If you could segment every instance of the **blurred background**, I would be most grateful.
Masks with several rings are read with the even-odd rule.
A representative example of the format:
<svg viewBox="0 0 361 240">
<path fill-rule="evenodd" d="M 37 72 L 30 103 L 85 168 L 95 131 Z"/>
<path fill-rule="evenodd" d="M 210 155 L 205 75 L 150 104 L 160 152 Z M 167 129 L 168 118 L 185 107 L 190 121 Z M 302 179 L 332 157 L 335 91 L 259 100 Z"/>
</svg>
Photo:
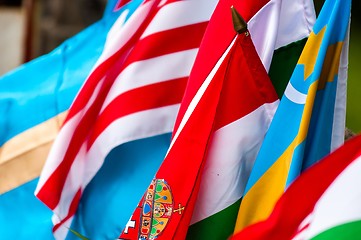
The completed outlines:
<svg viewBox="0 0 361 240">
<path fill-rule="evenodd" d="M 22 64 L 41 55 L 48 53 L 65 40 L 91 24 L 101 18 L 103 12 L 107 1 L 105 0 L 0 0 L 0 76 Z M 350 43 L 349 68 L 346 126 L 356 133 L 361 132 L 361 15 L 359 13 L 361 9 L 361 4 L 359 0 L 354 0 L 352 8 L 351 34 Z M 314 0 L 317 13 L 321 8 L 324 0 Z"/>
<path fill-rule="evenodd" d="M 22 63 L 30 60 L 51 51 L 65 40 L 101 18 L 107 1 L 105 0 L 0 0 L 0 28 L 1 32 L 0 43 L 1 52 L 0 63 L 0 75 L 1 75 Z"/>
</svg>

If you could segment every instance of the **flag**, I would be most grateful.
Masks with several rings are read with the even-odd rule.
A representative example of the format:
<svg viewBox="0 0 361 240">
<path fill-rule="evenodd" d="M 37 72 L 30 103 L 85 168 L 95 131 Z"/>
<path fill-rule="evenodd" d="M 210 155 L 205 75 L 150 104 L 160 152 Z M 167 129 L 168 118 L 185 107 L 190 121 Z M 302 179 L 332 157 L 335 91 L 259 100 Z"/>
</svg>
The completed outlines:
<svg viewBox="0 0 361 240">
<path fill-rule="evenodd" d="M 112 0 L 107 3 L 103 18 L 79 33 L 67 40 L 51 52 L 19 67 L 0 77 L 0 187 L 0 225 L 0 235 L 2 239 L 52 239 L 51 211 L 34 197 L 34 191 L 43 165 L 51 145 L 65 116 L 67 110 L 92 67 L 101 53 L 110 27 L 120 14 L 124 14 L 125 9 L 130 16 L 135 7 L 134 3 L 118 11 L 113 11 L 116 2 Z"/>
<path fill-rule="evenodd" d="M 345 96 L 345 87 L 347 64 L 348 39 L 346 34 L 349 23 L 351 1 L 327 0 L 324 5 L 303 51 L 289 83 L 258 155 L 253 169 L 247 184 L 244 197 L 241 204 L 237 221 L 236 231 L 240 230 L 250 224 L 263 220 L 268 217 L 275 203 L 285 189 L 302 171 L 328 154 L 343 142 L 344 125 L 345 107 L 339 107 L 338 96 Z"/>
<path fill-rule="evenodd" d="M 0 126 L 3 130 L 0 134 L 0 163 L 9 165 L 0 170 L 3 180 L 0 184 L 0 192 L 7 191 L 38 176 L 52 142 L 65 116 L 65 112 L 69 107 L 81 85 L 102 51 L 107 33 L 110 27 L 122 11 L 110 12 L 106 11 L 103 18 L 99 21 L 75 36 L 67 40 L 57 48 L 50 53 L 25 64 L 6 74 L 0 78 L 1 85 L 0 108 L 1 115 L 7 117 L 0 120 Z M 18 121 L 26 117 L 26 121 Z M 107 7 L 115 4 L 110 2 Z M 29 171 L 28 165 L 32 165 Z M 48 68 L 49 64 L 53 67 Z M 133 7 L 128 10 L 132 11 Z"/>
<path fill-rule="evenodd" d="M 232 240 L 241 239 L 311 239 L 315 240 L 322 239 L 359 239 L 361 235 L 361 209 L 360 205 L 361 197 L 361 190 L 359 186 L 361 182 L 361 136 L 358 136 L 348 141 L 344 145 L 328 156 L 301 174 L 299 178 L 295 180 L 277 202 L 271 215 L 265 221 L 259 222 L 246 228 L 242 231 L 231 238 Z"/>
<path fill-rule="evenodd" d="M 239 35 L 234 36 L 233 40 L 217 62 L 194 96 L 187 91 L 184 97 L 185 103 L 191 97 L 190 103 L 173 137 L 169 150 L 162 164 L 135 211 L 129 222 L 132 223 L 132 229 L 126 228 L 120 238 L 125 239 L 185 239 L 195 206 L 200 212 L 217 203 L 207 204 L 205 200 L 200 204 L 196 204 L 199 189 L 204 187 L 201 183 L 203 168 L 211 168 L 213 163 L 218 166 L 214 171 L 204 170 L 209 174 L 213 174 L 222 180 L 228 177 L 233 179 L 233 183 L 237 183 L 236 178 L 245 174 L 266 132 L 278 103 L 278 97 L 253 45 L 250 35 L 244 22 Z M 227 192 L 237 191 L 238 185 L 230 187 L 228 178 L 224 186 L 206 184 L 209 191 L 224 191 L 224 198 L 228 197 Z M 199 83 L 193 74 L 197 73 L 197 69 L 193 68 L 187 88 L 192 90 Z M 229 125 L 228 139 L 220 139 L 217 131 Z M 228 8 L 228 24 L 232 25 L 230 8 Z M 228 199 L 206 199 L 210 201 L 228 201 Z M 238 154 L 243 155 L 239 161 L 234 160 Z M 232 168 L 238 169 L 237 173 L 232 172 Z M 221 165 L 228 165 L 222 169 Z"/>
<path fill-rule="evenodd" d="M 210 16 L 215 6 L 215 1 L 168 1 L 150 0 L 142 3 L 124 25 L 120 26 L 115 23 L 102 54 L 73 103 L 51 151 L 40 178 L 36 193 L 37 197 L 53 210 L 54 234 L 58 239 L 64 239 L 68 234 L 68 227 L 94 239 L 113 239 L 118 236 L 128 220 L 132 210 L 136 205 L 148 181 L 159 166 L 161 158 L 143 154 L 141 162 L 134 160 L 143 149 L 149 149 L 147 145 L 141 146 L 135 142 L 150 143 L 142 140 L 166 135 L 171 132 L 188 77 Z M 102 182 L 103 194 L 95 193 L 100 200 L 93 205 L 88 205 L 94 195 L 86 187 L 96 187 L 91 182 L 101 168 L 108 155 L 120 163 L 115 171 L 118 178 Z M 128 149 L 129 144 L 137 145 L 138 149 Z M 119 146 L 122 150 L 115 154 L 113 150 Z M 119 196 L 126 197 L 127 201 L 120 201 Z M 167 142 L 163 137 L 160 146 Z M 96 209 L 99 214 L 89 214 Z M 99 204 L 106 199 L 105 205 Z"/>
<path fill-rule="evenodd" d="M 196 89 L 201 84 L 235 36 L 231 22 L 230 7 L 233 5 L 238 9 L 248 22 L 253 41 L 265 68 L 272 71 L 275 60 L 280 61 L 275 55 L 280 50 L 282 55 L 287 52 L 288 57 L 298 56 L 299 48 L 303 46 L 304 39 L 308 36 L 315 19 L 313 6 L 311 1 L 280 1 L 220 1 L 207 28 L 190 80 L 199 84 L 194 83 L 186 88 L 194 94 Z M 230 123 L 216 130 L 217 142 L 213 147 L 214 157 L 210 156 L 206 162 L 198 198 L 191 222 L 187 238 L 192 239 L 225 239 L 233 233 L 239 206 L 250 171 L 268 126 L 260 124 L 260 128 L 253 148 L 250 152 L 248 145 L 243 146 L 241 141 L 233 136 L 234 124 Z M 183 99 L 179 114 L 177 119 L 180 120 L 189 105 L 190 99 Z M 278 86 L 282 86 L 284 77 L 274 72 L 274 83 L 278 82 Z M 239 127 L 240 137 L 243 131 L 245 135 L 249 134 L 248 130 L 244 130 L 245 127 Z M 283 61 L 284 70 L 295 66 Z M 220 171 L 229 173 L 220 177 L 214 173 Z M 223 145 L 233 146 L 232 151 Z M 259 124 L 256 120 L 254 124 Z"/>
</svg>

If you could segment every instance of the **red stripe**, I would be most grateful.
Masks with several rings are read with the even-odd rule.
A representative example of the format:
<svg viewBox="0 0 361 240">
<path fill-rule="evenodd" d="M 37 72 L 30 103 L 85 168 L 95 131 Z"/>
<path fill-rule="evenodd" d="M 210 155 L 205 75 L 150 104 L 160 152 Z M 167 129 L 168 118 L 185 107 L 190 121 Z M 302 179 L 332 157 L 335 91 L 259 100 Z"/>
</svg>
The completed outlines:
<svg viewBox="0 0 361 240">
<path fill-rule="evenodd" d="M 160 32 L 155 33 L 146 37 L 138 42 L 127 60 L 126 65 L 136 61 L 144 60 L 160 56 L 167 54 L 181 51 L 190 49 L 199 48 L 202 39 L 207 26 L 208 22 L 203 22 L 194 24 L 176 28 Z"/>
<path fill-rule="evenodd" d="M 177 104 L 181 102 L 187 81 L 187 77 L 154 84 L 132 90 L 120 95 L 116 98 L 107 106 L 99 117 L 98 120 L 93 128 L 94 130 L 89 140 L 88 149 L 90 148 L 98 136 L 114 121 L 124 116 L 141 111 Z"/>
<path fill-rule="evenodd" d="M 64 219 L 53 227 L 53 232 L 57 231 L 62 224 L 63 224 L 75 214 L 77 207 L 81 197 L 81 189 L 79 189 L 73 199 L 70 206 L 68 214 Z"/>
<path fill-rule="evenodd" d="M 240 13 L 243 18 L 248 21 L 265 5 L 270 1 L 268 0 L 255 0 L 251 1 L 245 0 L 227 0 L 219 2 L 215 10 L 209 23 L 201 44 L 201 47 L 198 54 L 192 71 L 190 76 L 189 83 L 187 87 L 187 92 L 183 100 L 175 125 L 175 130 L 177 129 L 191 101 L 201 85 L 232 41 L 236 34 L 234 30 L 230 11 L 230 7 L 233 5 Z"/>
</svg>

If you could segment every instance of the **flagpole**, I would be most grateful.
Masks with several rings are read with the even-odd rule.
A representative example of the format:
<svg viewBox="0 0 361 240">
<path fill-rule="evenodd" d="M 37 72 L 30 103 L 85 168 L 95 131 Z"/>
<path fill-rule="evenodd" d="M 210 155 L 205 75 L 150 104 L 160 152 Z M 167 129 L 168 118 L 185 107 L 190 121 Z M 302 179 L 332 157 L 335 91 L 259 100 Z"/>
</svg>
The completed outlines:
<svg viewBox="0 0 361 240">
<path fill-rule="evenodd" d="M 232 18 L 233 24 L 235 31 L 239 34 L 241 34 L 248 31 L 247 24 L 245 21 L 234 7 L 235 6 L 231 6 Z"/>
</svg>

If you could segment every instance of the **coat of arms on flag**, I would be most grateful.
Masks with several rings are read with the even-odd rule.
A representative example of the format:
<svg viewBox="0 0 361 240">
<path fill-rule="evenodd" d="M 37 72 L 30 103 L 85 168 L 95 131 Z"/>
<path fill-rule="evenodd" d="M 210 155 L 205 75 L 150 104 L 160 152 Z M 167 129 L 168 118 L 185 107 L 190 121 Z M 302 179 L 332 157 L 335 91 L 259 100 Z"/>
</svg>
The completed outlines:
<svg viewBox="0 0 361 240">
<path fill-rule="evenodd" d="M 163 179 L 153 179 L 142 199 L 128 223 L 123 233 L 122 239 L 141 239 L 139 240 L 156 239 L 160 235 L 166 227 L 172 216 L 172 215 L 177 214 L 181 215 L 186 208 L 180 204 L 176 205 L 173 200 L 171 189 L 167 182 Z"/>
<path fill-rule="evenodd" d="M 142 210 L 140 232 L 140 239 L 152 239 L 157 237 L 163 230 L 166 226 L 172 215 L 174 207 L 173 199 L 170 187 L 165 180 L 153 179 L 146 193 L 145 197 L 143 201 Z"/>
</svg>

